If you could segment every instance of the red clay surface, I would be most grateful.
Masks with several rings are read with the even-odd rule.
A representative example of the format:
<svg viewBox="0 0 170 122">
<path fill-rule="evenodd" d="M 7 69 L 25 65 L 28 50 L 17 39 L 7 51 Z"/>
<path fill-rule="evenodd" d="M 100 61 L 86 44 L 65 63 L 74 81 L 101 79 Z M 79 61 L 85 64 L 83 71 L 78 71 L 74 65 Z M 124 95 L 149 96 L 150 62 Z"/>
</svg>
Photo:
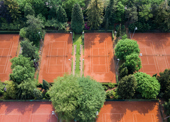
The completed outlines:
<svg viewBox="0 0 170 122">
<path fill-rule="evenodd" d="M 57 118 L 53 115 L 52 114 L 53 108 L 51 102 L 0 102 L 0 122 L 57 122 Z"/>
<path fill-rule="evenodd" d="M 140 56 L 142 63 L 142 67 L 140 71 L 152 75 L 157 73 L 162 72 L 166 69 L 170 68 L 170 33 L 135 33 L 134 38 L 132 39 L 136 40 L 139 45 L 140 51 L 142 54 L 142 56 Z"/>
<path fill-rule="evenodd" d="M 113 101 L 108 101 L 110 102 L 105 102 L 104 106 L 102 107 L 100 112 L 99 113 L 98 118 L 96 122 L 162 122 L 162 120 L 159 109 L 159 103 L 157 102 L 129 102 L 121 101 L 123 102 Z"/>
<path fill-rule="evenodd" d="M 17 34 L 0 34 L 0 80 L 2 81 L 9 80 L 9 75 L 12 71 L 11 68 L 11 64 L 10 59 L 14 58 L 16 55 L 17 50 L 19 41 L 19 35 Z"/>
<path fill-rule="evenodd" d="M 39 76 L 39 81 L 41 84 L 43 79 L 49 82 L 53 82 L 58 76 L 62 76 L 66 73 L 71 73 L 71 62 L 72 44 L 72 37 L 70 33 L 65 34 L 61 33 L 48 33 L 45 35 L 43 51 L 42 55 L 40 71 Z"/>
<path fill-rule="evenodd" d="M 84 45 L 85 49 L 84 54 L 84 75 L 93 77 L 96 81 L 101 82 L 112 82 L 116 83 L 115 67 L 114 60 L 113 47 L 113 43 L 111 33 L 85 33 L 85 38 Z"/>
</svg>

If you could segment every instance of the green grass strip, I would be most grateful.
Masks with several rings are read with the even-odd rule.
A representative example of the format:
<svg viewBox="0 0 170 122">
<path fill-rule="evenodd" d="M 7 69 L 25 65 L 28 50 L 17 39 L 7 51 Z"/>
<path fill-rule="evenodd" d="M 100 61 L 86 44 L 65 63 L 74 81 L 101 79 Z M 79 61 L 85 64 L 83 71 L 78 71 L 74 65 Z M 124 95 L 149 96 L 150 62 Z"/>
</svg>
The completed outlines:
<svg viewBox="0 0 170 122">
<path fill-rule="evenodd" d="M 80 56 L 81 58 L 80 51 L 80 45 L 84 44 L 82 43 L 82 39 L 81 36 L 83 35 L 79 34 L 75 34 L 73 42 L 73 45 L 76 45 L 76 64 L 75 75 L 80 75 L 80 68 L 79 70 L 80 64 Z"/>
</svg>

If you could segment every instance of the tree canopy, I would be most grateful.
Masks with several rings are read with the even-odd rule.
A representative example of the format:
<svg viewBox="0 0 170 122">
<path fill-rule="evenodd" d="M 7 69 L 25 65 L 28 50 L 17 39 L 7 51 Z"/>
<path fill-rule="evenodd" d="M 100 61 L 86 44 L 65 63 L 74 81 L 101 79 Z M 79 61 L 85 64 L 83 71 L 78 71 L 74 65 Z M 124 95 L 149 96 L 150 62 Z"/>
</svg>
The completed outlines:
<svg viewBox="0 0 170 122">
<path fill-rule="evenodd" d="M 58 21 L 63 23 L 66 22 L 67 22 L 67 15 L 63 7 L 59 5 L 59 6 L 56 12 L 57 18 Z"/>
<path fill-rule="evenodd" d="M 140 51 L 139 47 L 136 41 L 129 39 L 123 39 L 125 40 L 121 40 L 116 44 L 115 49 L 115 54 L 117 57 L 118 58 L 121 60 L 125 60 L 127 55 L 129 55 L 133 53 L 135 53 L 139 55 Z"/>
<path fill-rule="evenodd" d="M 119 95 L 124 99 L 129 99 L 133 97 L 135 93 L 137 87 L 137 83 L 136 78 L 132 75 L 128 75 L 130 76 L 126 76 L 124 77 L 119 81 L 117 90 L 118 94 Z"/>
<path fill-rule="evenodd" d="M 157 77 L 152 77 L 149 75 L 145 73 L 139 72 L 138 72 L 133 75 L 136 77 L 137 83 L 137 88 L 136 92 L 137 90 L 140 94 L 141 92 L 142 97 L 146 98 L 147 99 L 155 99 L 159 93 L 160 91 L 160 85 L 157 79 L 155 78 Z"/>
<path fill-rule="evenodd" d="M 72 15 L 71 26 L 72 30 L 76 33 L 81 33 L 83 31 L 84 25 L 84 20 L 82 11 L 79 4 L 77 4 L 79 3 L 75 4 L 72 11 Z"/>
<path fill-rule="evenodd" d="M 100 110 L 100 109 L 104 103 L 105 99 L 105 92 L 101 84 L 87 77 L 80 78 L 72 75 L 66 75 L 63 77 L 58 77 L 55 81 L 53 85 L 48 92 L 51 98 L 51 100 L 56 112 L 58 113 L 59 117 L 60 117 L 64 120 L 70 120 L 75 119 L 82 122 L 91 121 L 95 119 L 96 117 L 96 112 Z"/>
</svg>

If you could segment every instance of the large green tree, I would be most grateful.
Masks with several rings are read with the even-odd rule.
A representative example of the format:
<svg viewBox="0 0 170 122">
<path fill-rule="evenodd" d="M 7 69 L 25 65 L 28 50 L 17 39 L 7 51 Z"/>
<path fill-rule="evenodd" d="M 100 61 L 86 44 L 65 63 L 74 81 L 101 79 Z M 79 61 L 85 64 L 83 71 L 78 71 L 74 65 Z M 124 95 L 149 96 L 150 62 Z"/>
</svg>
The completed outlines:
<svg viewBox="0 0 170 122">
<path fill-rule="evenodd" d="M 76 33 L 81 33 L 83 31 L 84 25 L 84 20 L 82 11 L 79 4 L 77 4 L 79 3 L 75 4 L 72 11 L 72 15 L 71 26 L 72 30 Z"/>
<path fill-rule="evenodd" d="M 34 9 L 32 8 L 32 4 L 28 3 L 27 2 L 24 8 L 24 16 L 26 17 L 28 15 L 34 15 L 35 13 Z"/>
<path fill-rule="evenodd" d="M 96 116 L 96 112 L 100 110 L 100 109 L 104 103 L 105 99 L 105 92 L 101 84 L 89 78 L 90 77 L 84 78 L 79 78 L 75 76 L 71 75 L 66 75 L 63 77 L 58 77 L 55 81 L 53 85 L 48 92 L 51 98 L 51 100 L 56 112 L 62 120 L 66 120 L 68 121 L 74 119 L 75 119 L 82 122 L 93 121 L 95 121 L 94 120 Z"/>
<path fill-rule="evenodd" d="M 129 26 L 129 25 L 138 21 L 138 15 L 137 8 L 134 6 L 130 7 L 127 7 L 125 10 L 125 11 L 126 25 Z"/>
<path fill-rule="evenodd" d="M 127 55 L 129 55 L 133 53 L 135 53 L 139 55 L 140 51 L 139 47 L 136 41 L 129 39 L 123 39 L 125 40 L 121 40 L 116 44 L 115 49 L 115 54 L 117 57 L 118 58 L 122 60 L 125 60 Z"/>
<path fill-rule="evenodd" d="M 25 39 L 25 40 L 20 43 L 20 44 L 22 48 L 22 54 L 24 57 L 28 57 L 32 60 L 36 59 L 37 62 L 39 58 L 38 52 L 36 52 L 36 48 L 33 44 L 33 42 L 31 42 L 27 39 Z"/>
<path fill-rule="evenodd" d="M 107 7 L 105 13 L 103 21 L 105 28 L 105 29 L 109 29 L 108 28 L 110 25 L 113 29 L 114 26 L 115 20 L 115 14 L 116 16 L 115 9 L 115 0 L 110 0 L 110 2 Z"/>
<path fill-rule="evenodd" d="M 67 20 L 67 15 L 63 7 L 59 5 L 59 6 L 56 12 L 57 18 L 58 21 L 62 23 L 67 22 L 68 18 Z"/>
<path fill-rule="evenodd" d="M 103 13 L 103 5 L 101 1 L 102 0 L 92 0 L 90 4 L 87 9 L 87 12 L 88 24 L 90 27 L 90 29 L 99 29 L 100 24 L 102 23 Z"/>
<path fill-rule="evenodd" d="M 81 85 L 78 87 L 82 88 L 82 92 L 81 96 L 78 97 L 79 106 L 76 111 L 76 115 L 75 119 L 81 122 L 90 122 L 94 121 L 96 117 L 96 113 L 97 111 L 99 112 L 105 101 L 105 92 L 102 86 L 102 84 L 94 80 L 89 77 L 81 77 L 83 78 L 78 78 L 79 85 Z"/>
<path fill-rule="evenodd" d="M 148 20 L 153 17 L 151 6 L 151 2 L 150 4 L 147 4 L 140 6 L 141 11 L 139 11 L 139 15 L 147 21 Z"/>
<path fill-rule="evenodd" d="M 25 30 L 26 30 L 26 38 L 27 38 L 31 41 L 37 46 L 38 46 L 38 41 L 40 41 L 40 36 L 42 37 L 42 35 L 46 32 L 43 31 L 44 25 L 43 26 L 43 21 L 40 20 L 38 16 L 37 19 L 35 16 L 29 15 L 25 18 L 27 18 L 27 22 L 26 22 L 28 26 L 27 26 Z M 40 35 L 39 34 L 40 31 Z"/>
<path fill-rule="evenodd" d="M 119 81 L 117 90 L 118 94 L 119 95 L 124 99 L 131 99 L 134 95 L 137 87 L 137 83 L 136 78 L 132 75 L 128 75 L 130 76 L 126 76 L 124 77 Z"/>
<path fill-rule="evenodd" d="M 161 93 L 163 93 L 163 96 L 167 101 L 170 97 L 170 69 L 166 69 L 164 72 L 160 72 L 158 76 L 157 77 L 158 80 L 161 86 Z"/>
<path fill-rule="evenodd" d="M 138 72 L 133 75 L 136 77 L 137 83 L 137 88 L 136 92 L 137 90 L 140 94 L 141 92 L 142 97 L 146 98 L 147 99 L 155 99 L 159 93 L 160 91 L 160 85 L 157 79 L 155 78 L 157 77 L 152 77 L 149 75 L 145 73 L 139 72 Z"/>
<path fill-rule="evenodd" d="M 142 66 L 141 65 L 141 59 L 140 59 L 138 54 L 134 53 L 133 54 L 127 55 L 126 58 L 125 65 L 127 68 L 129 73 L 132 74 L 136 71 L 139 71 L 140 70 Z"/>
</svg>

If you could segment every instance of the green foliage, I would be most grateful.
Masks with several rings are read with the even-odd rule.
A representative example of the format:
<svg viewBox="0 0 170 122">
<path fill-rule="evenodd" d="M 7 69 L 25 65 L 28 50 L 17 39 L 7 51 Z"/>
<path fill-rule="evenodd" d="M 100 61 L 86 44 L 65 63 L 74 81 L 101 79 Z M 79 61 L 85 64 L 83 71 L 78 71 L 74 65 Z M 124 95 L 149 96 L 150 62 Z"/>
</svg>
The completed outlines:
<svg viewBox="0 0 170 122">
<path fill-rule="evenodd" d="M 140 59 L 138 54 L 134 53 L 131 54 L 126 56 L 125 66 L 127 67 L 128 71 L 128 73 L 132 74 L 133 73 L 136 71 L 139 71 L 140 70 L 142 66 L 141 65 L 141 59 Z"/>
<path fill-rule="evenodd" d="M 33 99 L 34 97 L 34 92 L 33 92 L 35 88 L 36 90 L 36 86 L 35 81 L 33 81 L 27 78 L 26 80 L 21 82 L 21 83 L 17 85 L 17 98 L 20 99 L 25 99 L 23 100 L 29 99 Z"/>
<path fill-rule="evenodd" d="M 115 87 L 115 83 L 108 83 L 108 87 L 112 89 L 113 88 Z"/>
<path fill-rule="evenodd" d="M 1 81 L 0 82 L 0 94 L 1 96 L 4 92 L 4 89 L 5 87 Z"/>
<path fill-rule="evenodd" d="M 17 4 L 16 0 L 5 0 L 4 3 L 4 4 L 8 6 L 8 8 L 7 8 L 9 12 L 11 17 L 12 17 L 13 20 L 18 20 L 20 16 L 21 11 L 20 13 L 18 2 Z"/>
<path fill-rule="evenodd" d="M 126 34 L 125 33 L 122 37 L 122 40 L 124 40 L 128 38 Z"/>
<path fill-rule="evenodd" d="M 57 115 L 62 118 L 64 120 L 69 120 L 74 119 L 77 107 L 79 103 L 78 104 L 78 99 L 82 93 L 82 89 L 79 86 L 79 84 L 77 80 L 77 77 L 70 75 L 66 75 L 63 77 L 58 77 L 55 81 L 53 85 L 48 92 L 51 98 L 52 103 L 55 109 L 55 112 L 59 114 Z"/>
<path fill-rule="evenodd" d="M 116 11 L 115 12 L 116 16 L 115 21 L 116 23 L 120 23 L 123 19 L 123 16 L 125 11 L 124 7 L 125 8 L 121 1 L 118 1 L 116 5 Z"/>
<path fill-rule="evenodd" d="M 116 36 L 117 38 L 121 36 L 121 25 L 120 23 Z"/>
<path fill-rule="evenodd" d="M 146 21 L 153 17 L 153 14 L 151 12 L 151 3 L 147 4 L 140 6 L 141 12 L 139 12 L 139 15 L 145 19 Z"/>
<path fill-rule="evenodd" d="M 74 5 L 72 12 L 71 29 L 72 27 L 73 32 L 77 33 L 81 33 L 83 31 L 84 25 L 84 20 L 82 11 L 79 4 L 78 3 Z"/>
<path fill-rule="evenodd" d="M 43 83 L 42 88 L 45 90 L 49 90 L 50 86 L 50 84 L 45 80 L 43 80 Z"/>
<path fill-rule="evenodd" d="M 36 59 L 37 62 L 39 59 L 39 55 L 36 51 L 36 48 L 33 44 L 33 42 L 31 42 L 27 39 L 25 39 L 25 40 L 20 43 L 20 44 L 22 48 L 22 55 L 25 57 L 27 57 L 31 59 L 32 60 Z"/>
<path fill-rule="evenodd" d="M 110 2 L 107 7 L 105 13 L 103 21 L 103 23 L 105 26 L 106 31 L 110 25 L 112 28 L 113 29 L 115 21 L 115 14 L 116 16 L 115 9 L 115 5 L 114 7 L 115 1 L 114 0 L 110 0 Z"/>
<path fill-rule="evenodd" d="M 50 19 L 52 20 L 47 20 L 47 22 L 45 24 L 46 27 L 53 27 L 58 30 L 66 30 L 66 28 L 68 25 L 66 22 L 64 23 L 59 22 L 55 19 Z"/>
<path fill-rule="evenodd" d="M 116 44 L 115 49 L 115 54 L 117 57 L 118 58 L 122 60 L 125 60 L 127 55 L 129 55 L 133 53 L 139 54 L 140 52 L 139 46 L 138 45 L 136 41 L 129 39 L 123 39 L 125 40 L 121 40 Z"/>
<path fill-rule="evenodd" d="M 12 81 L 5 81 L 6 87 L 5 85 L 6 89 L 6 92 L 4 92 L 4 98 L 7 99 L 16 99 L 17 90 L 15 89 L 17 88 L 16 84 Z"/>
<path fill-rule="evenodd" d="M 168 101 L 163 104 L 166 115 L 170 115 L 170 98 L 169 101 Z"/>
<path fill-rule="evenodd" d="M 113 92 L 115 91 L 112 90 L 110 90 L 106 92 L 106 98 L 111 99 L 113 96 Z"/>
<path fill-rule="evenodd" d="M 156 98 L 160 91 L 160 85 L 158 81 L 155 77 L 150 77 L 152 76 L 145 74 L 147 73 L 138 72 L 133 75 L 136 77 L 137 83 L 137 88 L 136 92 L 137 90 L 140 94 L 141 92 L 142 97 L 146 98 L 147 99 L 152 99 Z"/>
<path fill-rule="evenodd" d="M 137 87 L 137 83 L 136 78 L 132 75 L 128 75 L 130 76 L 126 76 L 124 77 L 119 81 L 117 91 L 120 96 L 124 99 L 129 99 L 133 97 L 135 93 Z"/>
<path fill-rule="evenodd" d="M 35 13 L 34 9 L 33 9 L 31 4 L 30 3 L 26 3 L 25 7 L 24 8 L 24 16 L 26 17 L 28 15 L 34 15 Z"/>
<path fill-rule="evenodd" d="M 21 31 L 20 32 L 19 35 L 23 38 L 27 37 L 26 36 L 26 30 L 27 29 L 23 28 L 19 30 Z"/>
<path fill-rule="evenodd" d="M 90 29 L 98 29 L 101 23 L 102 23 L 103 13 L 103 6 L 101 0 L 93 0 L 95 1 L 92 0 L 90 4 L 87 9 L 87 14 L 88 22 L 88 26 L 90 26 Z"/>
<path fill-rule="evenodd" d="M 119 77 L 122 78 L 125 76 L 126 76 L 130 73 L 128 73 L 128 69 L 125 64 L 124 62 L 119 68 Z"/>
<path fill-rule="evenodd" d="M 78 109 L 77 107 L 76 115 L 75 119 L 78 121 L 85 122 L 92 122 L 96 117 L 96 111 L 99 111 L 100 109 L 103 105 L 105 101 L 105 92 L 101 84 L 101 83 L 98 82 L 94 80 L 89 77 L 82 77 L 78 78 L 78 83 L 79 81 L 80 88 L 82 88 L 82 95 L 78 97 L 78 103 L 80 103 Z"/>
<path fill-rule="evenodd" d="M 11 64 L 11 69 L 13 69 L 12 74 L 10 74 L 10 80 L 14 81 L 15 83 L 19 84 L 23 81 L 27 80 L 29 78 L 33 79 L 34 77 L 35 70 L 33 66 L 33 61 L 30 61 L 30 59 L 22 56 L 21 54 L 19 57 L 16 57 L 12 59 L 11 60 L 12 66 Z"/>
<path fill-rule="evenodd" d="M 149 23 L 146 23 L 136 22 L 129 25 L 129 29 L 132 33 L 134 30 L 136 26 L 138 29 L 137 31 L 143 32 L 151 30 L 151 25 L 150 27 Z"/>
<path fill-rule="evenodd" d="M 26 37 L 35 44 L 36 44 L 37 47 L 37 42 L 40 41 L 40 36 L 42 37 L 43 32 L 44 33 L 42 29 L 44 27 L 43 23 L 44 22 L 40 20 L 38 16 L 37 18 L 31 15 L 29 15 L 25 18 L 27 18 L 27 22 L 26 22 L 28 26 L 26 28 Z M 39 33 L 40 31 L 41 33 L 40 32 L 41 35 L 39 35 Z"/>
<path fill-rule="evenodd" d="M 39 89 L 35 88 L 33 91 L 34 98 L 37 99 L 42 99 L 43 95 L 42 97 L 42 93 Z"/>
<path fill-rule="evenodd" d="M 164 72 L 160 72 L 158 76 L 157 75 L 157 80 L 158 80 L 161 86 L 161 91 L 163 94 L 163 98 L 167 100 L 170 98 L 170 69 L 165 69 L 165 71 Z"/>
<path fill-rule="evenodd" d="M 138 14 L 137 9 L 134 5 L 133 7 L 128 7 L 125 12 L 126 24 L 129 25 L 137 21 L 138 21 Z"/>
<path fill-rule="evenodd" d="M 62 7 L 62 6 L 59 5 L 58 10 L 56 12 L 58 22 L 65 23 L 63 22 L 67 22 L 68 18 L 67 20 L 67 15 L 65 11 Z"/>
<path fill-rule="evenodd" d="M 55 81 L 53 85 L 48 92 L 51 98 L 52 103 L 56 111 L 61 119 L 69 121 L 69 120 L 74 119 L 84 122 L 85 121 L 93 121 L 96 117 L 96 111 L 100 111 L 98 110 L 102 107 L 105 100 L 105 92 L 101 84 L 93 80 L 88 77 L 85 77 L 79 78 L 75 76 L 70 75 L 66 75 L 63 77 L 58 77 Z"/>
</svg>

